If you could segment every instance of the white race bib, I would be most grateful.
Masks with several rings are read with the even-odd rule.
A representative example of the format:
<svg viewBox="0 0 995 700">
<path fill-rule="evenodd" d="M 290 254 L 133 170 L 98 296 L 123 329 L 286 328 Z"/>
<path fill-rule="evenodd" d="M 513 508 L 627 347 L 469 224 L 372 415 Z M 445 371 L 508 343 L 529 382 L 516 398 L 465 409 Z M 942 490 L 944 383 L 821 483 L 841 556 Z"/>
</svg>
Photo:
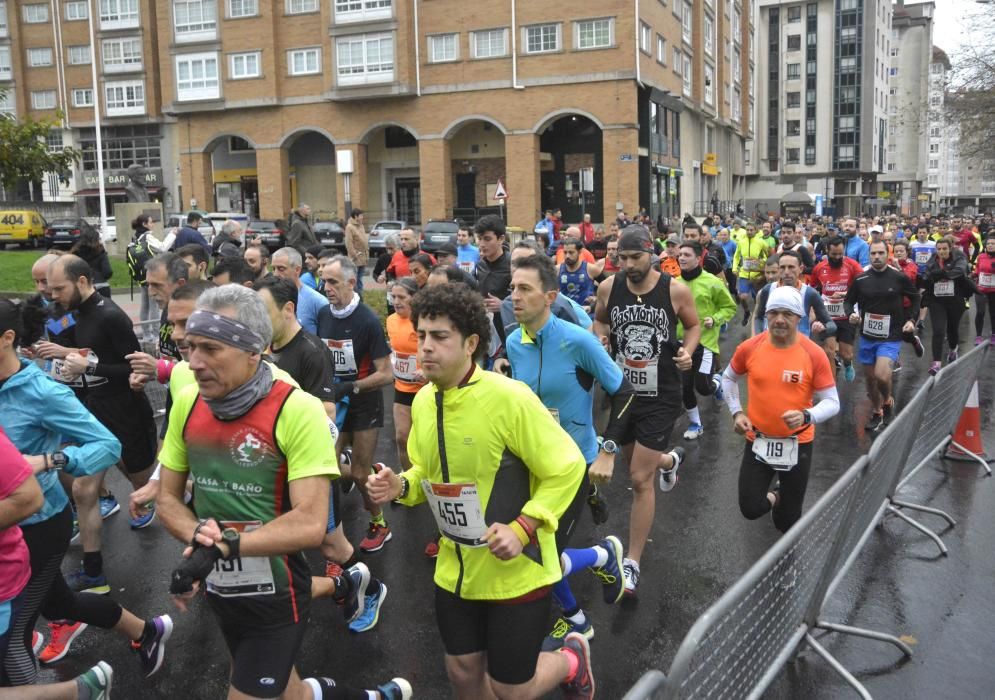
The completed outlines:
<svg viewBox="0 0 995 700">
<path fill-rule="evenodd" d="M 358 371 L 352 340 L 337 340 L 327 339 L 326 343 L 333 355 L 335 375 L 347 375 L 356 374 Z"/>
<path fill-rule="evenodd" d="M 798 463 L 798 438 L 794 436 L 783 438 L 774 438 L 758 435 L 754 439 L 752 451 L 761 461 L 777 471 L 789 471 Z"/>
<path fill-rule="evenodd" d="M 979 273 L 979 286 L 987 288 L 995 288 L 995 273 Z"/>
<path fill-rule="evenodd" d="M 475 267 L 475 263 L 471 261 L 460 261 L 458 264 L 460 270 L 468 274 L 472 275 L 474 271 Z"/>
<path fill-rule="evenodd" d="M 617 361 L 625 376 L 633 386 L 637 395 L 644 396 L 657 396 L 658 390 L 658 369 L 657 360 L 635 360 L 619 357 Z"/>
<path fill-rule="evenodd" d="M 761 268 L 759 259 L 744 259 L 743 262 L 742 269 L 750 272 L 759 271 Z"/>
<path fill-rule="evenodd" d="M 931 257 L 930 252 L 926 251 L 917 251 L 914 258 L 916 265 L 924 265 L 928 263 Z"/>
<path fill-rule="evenodd" d="M 954 280 L 942 280 L 934 283 L 933 294 L 937 297 L 950 297 L 954 296 Z"/>
<path fill-rule="evenodd" d="M 208 592 L 223 597 L 239 597 L 259 595 L 273 595 L 276 590 L 269 558 L 265 557 L 240 557 L 231 561 L 219 560 L 215 562 L 215 567 L 206 580 Z M 243 534 L 251 531 L 261 526 L 261 521 L 252 521 L 248 522 L 220 522 L 222 528 L 235 528 Z"/>
<path fill-rule="evenodd" d="M 835 301 L 831 301 L 829 297 L 823 297 L 823 298 L 826 309 L 831 318 L 836 319 L 842 319 L 846 317 L 843 309 L 843 300 Z"/>
<path fill-rule="evenodd" d="M 394 377 L 399 380 L 411 383 L 417 383 L 416 376 L 418 371 L 416 355 L 407 353 L 395 352 L 391 355 Z"/>
<path fill-rule="evenodd" d="M 479 498 L 476 485 L 471 483 L 456 484 L 442 483 L 433 484 L 423 479 L 421 484 L 440 532 L 454 543 L 470 547 L 482 547 L 488 544 L 480 539 L 485 535 L 487 528 Z"/>
<path fill-rule="evenodd" d="M 864 316 L 863 330 L 863 334 L 870 338 L 887 340 L 890 335 L 890 327 L 891 317 L 888 315 L 866 313 Z"/>
</svg>

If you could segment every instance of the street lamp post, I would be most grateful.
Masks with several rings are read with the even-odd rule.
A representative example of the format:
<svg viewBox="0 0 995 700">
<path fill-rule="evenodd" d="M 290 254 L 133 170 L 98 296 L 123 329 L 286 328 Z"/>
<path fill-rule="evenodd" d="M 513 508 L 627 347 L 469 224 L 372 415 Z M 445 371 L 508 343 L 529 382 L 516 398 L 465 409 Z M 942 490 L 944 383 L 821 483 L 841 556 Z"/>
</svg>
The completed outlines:
<svg viewBox="0 0 995 700">
<path fill-rule="evenodd" d="M 97 53 L 95 44 L 93 23 L 94 7 L 99 7 L 98 0 L 88 1 L 88 23 L 91 57 L 91 73 L 93 97 L 94 120 L 96 139 L 96 158 L 98 178 L 98 191 L 100 214 L 100 227 L 101 233 L 105 232 L 107 227 L 107 208 L 106 204 L 100 114 L 100 93 L 98 87 L 96 61 Z"/>
</svg>

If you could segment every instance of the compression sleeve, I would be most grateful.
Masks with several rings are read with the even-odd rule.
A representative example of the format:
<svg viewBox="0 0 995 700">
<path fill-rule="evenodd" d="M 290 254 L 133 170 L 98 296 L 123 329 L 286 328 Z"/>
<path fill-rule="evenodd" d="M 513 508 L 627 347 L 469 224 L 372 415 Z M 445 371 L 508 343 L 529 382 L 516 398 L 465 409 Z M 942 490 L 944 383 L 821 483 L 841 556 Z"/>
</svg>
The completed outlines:
<svg viewBox="0 0 995 700">
<path fill-rule="evenodd" d="M 726 404 L 733 416 L 737 413 L 743 410 L 740 399 L 738 380 L 743 376 L 734 371 L 731 366 L 727 366 L 722 376 L 722 389 Z"/>
<path fill-rule="evenodd" d="M 836 386 L 832 386 L 824 389 L 814 391 L 814 397 L 817 401 L 813 407 L 808 410 L 813 423 L 822 423 L 837 415 L 840 409 L 840 403 Z"/>
<path fill-rule="evenodd" d="M 828 328 L 831 324 L 835 327 L 833 321 L 826 308 L 821 295 L 813 287 L 808 287 L 806 293 L 808 297 L 809 306 L 815 313 L 816 319 Z"/>
<path fill-rule="evenodd" d="M 844 304 L 844 312 L 847 317 L 853 314 L 855 305 L 857 300 L 857 288 L 859 284 L 859 280 L 855 280 L 849 287 L 846 293 L 843 304 Z"/>
<path fill-rule="evenodd" d="M 764 331 L 764 326 L 767 300 L 771 286 L 767 285 L 757 294 L 754 315 L 754 330 L 757 335 Z"/>
<path fill-rule="evenodd" d="M 620 444 L 628 430 L 635 400 L 635 391 L 628 379 L 623 376 L 621 384 L 615 393 L 611 395 L 611 406 L 608 424 L 604 432 L 604 438 Z"/>
</svg>

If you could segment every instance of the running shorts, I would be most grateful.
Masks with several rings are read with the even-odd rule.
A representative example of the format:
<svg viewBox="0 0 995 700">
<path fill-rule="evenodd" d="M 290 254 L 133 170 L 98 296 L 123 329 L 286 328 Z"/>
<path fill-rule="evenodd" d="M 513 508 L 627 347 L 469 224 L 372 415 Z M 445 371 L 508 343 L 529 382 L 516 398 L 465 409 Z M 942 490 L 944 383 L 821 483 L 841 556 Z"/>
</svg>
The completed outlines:
<svg viewBox="0 0 995 700">
<path fill-rule="evenodd" d="M 437 586 L 435 592 L 436 617 L 446 655 L 457 656 L 480 652 L 486 652 L 488 675 L 497 682 L 510 685 L 519 685 L 530 681 L 534 675 L 543 640 L 548 632 L 548 623 L 551 607 L 550 588 L 535 591 L 537 597 L 522 602 L 506 601 L 466 600 Z"/>
<path fill-rule="evenodd" d="M 395 388 L 394 391 L 394 403 L 399 405 L 408 406 L 412 405 L 417 392 L 408 392 L 400 391 Z"/>
<path fill-rule="evenodd" d="M 153 411 L 146 395 L 142 393 L 128 391 L 107 395 L 88 394 L 85 404 L 87 408 L 121 443 L 121 459 L 127 472 L 131 474 L 143 471 L 154 465 L 157 449 L 157 434 Z"/>
<path fill-rule="evenodd" d="M 384 407 L 382 390 L 378 388 L 374 391 L 351 395 L 349 406 L 341 431 L 350 433 L 380 428 L 384 425 Z"/>
<path fill-rule="evenodd" d="M 587 470 L 572 501 L 559 520 L 555 536 L 557 551 L 561 554 L 569 543 L 570 538 L 575 528 L 590 489 Z M 591 465 L 587 465 L 588 471 Z"/>
<path fill-rule="evenodd" d="M 622 440 L 623 445 L 636 442 L 651 450 L 665 452 L 670 442 L 671 433 L 678 418 L 684 411 L 679 386 L 678 391 L 672 394 L 662 394 L 655 397 L 636 397 L 633 404 L 631 418 L 625 435 Z"/>
<path fill-rule="evenodd" d="M 764 281 L 762 277 L 757 281 L 741 277 L 738 277 L 737 289 L 740 294 L 750 294 L 754 299 L 763 285 L 759 283 Z"/>
<path fill-rule="evenodd" d="M 326 530 L 326 534 L 332 533 L 341 523 L 340 492 L 340 488 L 337 483 L 340 479 L 336 479 L 330 483 L 329 494 L 329 509 Z"/>
<path fill-rule="evenodd" d="M 854 345 L 856 340 L 857 327 L 852 324 L 847 320 L 843 320 L 837 321 L 837 326 L 836 337 L 838 342 L 843 344 Z"/>
<path fill-rule="evenodd" d="M 874 341 L 862 336 L 860 342 L 858 352 L 858 362 L 863 365 L 873 365 L 878 357 L 886 357 L 893 362 L 898 360 L 901 347 L 901 341 Z"/>
</svg>

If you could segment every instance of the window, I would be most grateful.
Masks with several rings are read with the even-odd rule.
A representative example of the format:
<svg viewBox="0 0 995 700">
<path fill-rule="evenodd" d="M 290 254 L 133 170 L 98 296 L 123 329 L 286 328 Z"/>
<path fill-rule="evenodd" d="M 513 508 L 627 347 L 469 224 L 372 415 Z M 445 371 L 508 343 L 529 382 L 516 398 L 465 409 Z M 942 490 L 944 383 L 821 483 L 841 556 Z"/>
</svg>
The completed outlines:
<svg viewBox="0 0 995 700">
<path fill-rule="evenodd" d="M 800 120 L 788 120 L 786 123 L 786 136 L 795 136 L 800 135 Z"/>
<path fill-rule="evenodd" d="M 88 2 L 75 0 L 70 2 L 65 2 L 65 19 L 68 21 L 84 20 L 88 18 Z"/>
<path fill-rule="evenodd" d="M 735 89 L 733 94 L 732 111 L 732 120 L 737 123 L 739 123 L 741 118 L 741 92 L 739 89 Z"/>
<path fill-rule="evenodd" d="M 679 75 L 682 73 L 683 61 L 683 55 L 680 49 L 674 46 L 673 53 L 673 69 L 675 73 Z"/>
<path fill-rule="evenodd" d="M 392 17 L 392 0 L 333 0 L 335 12 L 335 22 L 339 23 L 388 19 Z"/>
<path fill-rule="evenodd" d="M 392 34 L 372 34 L 341 38 L 336 42 L 337 64 L 337 84 L 347 85 L 392 82 L 394 78 L 394 42 Z"/>
<path fill-rule="evenodd" d="M 786 148 L 786 164 L 798 164 L 799 162 L 800 149 L 796 148 Z"/>
<path fill-rule="evenodd" d="M 939 95 L 935 95 L 930 98 L 930 106 L 936 107 L 941 105 L 941 98 Z"/>
<path fill-rule="evenodd" d="M 897 76 L 898 74 L 898 69 L 897 67 L 893 67 L 889 69 L 889 75 L 892 76 Z"/>
<path fill-rule="evenodd" d="M 60 152 L 64 150 L 64 143 L 63 134 L 61 130 L 52 129 L 46 136 L 46 145 L 49 152 Z"/>
<path fill-rule="evenodd" d="M 174 14 L 174 25 L 177 42 L 211 40 L 217 37 L 217 0 L 173 0 Z"/>
<path fill-rule="evenodd" d="M 930 67 L 930 71 L 932 75 L 942 75 L 944 71 L 943 64 L 937 63 L 933 63 Z"/>
<path fill-rule="evenodd" d="M 12 91 L 8 91 L 4 93 L 0 93 L 0 114 L 13 113 L 15 112 L 15 105 L 14 96 Z"/>
<path fill-rule="evenodd" d="M 640 50 L 647 54 L 651 54 L 651 43 L 652 29 L 647 25 L 640 22 Z"/>
<path fill-rule="evenodd" d="M 857 9 L 858 0 L 839 0 L 839 10 L 844 11 Z"/>
<path fill-rule="evenodd" d="M 6 46 L 0 46 L 0 80 L 10 80 L 12 75 L 12 69 L 10 47 Z"/>
<path fill-rule="evenodd" d="M 73 103 L 75 107 L 93 107 L 93 90 L 89 88 L 84 88 L 82 89 L 73 89 Z"/>
<path fill-rule="evenodd" d="M 261 51 L 232 54 L 229 58 L 229 79 L 235 79 L 257 78 L 261 76 Z"/>
<path fill-rule="evenodd" d="M 542 25 L 531 26 L 523 28 L 523 41 L 525 53 L 530 54 L 535 54 L 553 52 L 558 51 L 560 47 L 560 24 L 546 24 Z"/>
<path fill-rule="evenodd" d="M 937 159 L 929 159 L 928 164 L 929 169 L 938 169 L 939 167 L 939 160 Z"/>
<path fill-rule="evenodd" d="M 31 92 L 31 98 L 32 108 L 37 110 L 54 109 L 56 105 L 56 94 L 54 90 L 45 90 L 41 91 L 35 91 Z"/>
<path fill-rule="evenodd" d="M 801 16 L 801 6 L 796 6 L 794 7 L 789 7 L 787 13 L 788 21 L 789 23 L 800 22 Z"/>
<path fill-rule="evenodd" d="M 321 63 L 321 53 L 320 48 L 308 48 L 304 49 L 297 49 L 288 51 L 288 74 L 292 76 L 315 74 L 320 71 Z"/>
<path fill-rule="evenodd" d="M 896 164 L 892 162 L 887 164 L 887 168 L 888 172 L 897 170 L 896 169 Z"/>
<path fill-rule="evenodd" d="M 689 44 L 692 42 L 693 30 L 693 9 L 690 2 L 685 2 L 682 17 L 682 37 L 684 41 Z"/>
<path fill-rule="evenodd" d="M 734 10 L 733 16 L 732 31 L 733 39 L 736 43 L 740 41 L 741 33 L 741 13 L 738 8 Z"/>
<path fill-rule="evenodd" d="M 107 39 L 102 42 L 102 55 L 104 72 L 126 72 L 142 69 L 142 43 L 140 38 Z"/>
<path fill-rule="evenodd" d="M 252 17 L 259 14 L 258 5 L 258 0 L 228 0 L 228 17 L 232 19 L 239 18 Z"/>
<path fill-rule="evenodd" d="M 595 49 L 612 47 L 614 40 L 613 34 L 614 26 L 613 18 L 600 19 L 579 21 L 575 23 L 575 46 L 579 49 Z"/>
<path fill-rule="evenodd" d="M 789 35 L 787 38 L 787 50 L 792 51 L 800 50 L 801 46 L 801 34 L 796 34 L 794 35 Z"/>
<path fill-rule="evenodd" d="M 704 99 L 707 105 L 714 105 L 714 68 L 706 63 L 704 69 Z"/>
<path fill-rule="evenodd" d="M 706 55 L 713 56 L 715 48 L 714 35 L 714 22 L 711 17 L 705 14 L 704 21 L 704 48 Z"/>
<path fill-rule="evenodd" d="M 99 0 L 100 22 L 100 28 L 104 30 L 137 27 L 139 23 L 138 0 Z"/>
<path fill-rule="evenodd" d="M 840 59 L 840 73 L 855 73 L 857 70 L 857 59 L 854 57 L 844 57 Z"/>
<path fill-rule="evenodd" d="M 935 143 L 931 144 L 929 144 L 929 153 L 931 154 L 935 154 L 939 153 L 939 144 Z"/>
<path fill-rule="evenodd" d="M 739 48 L 735 48 L 732 54 L 733 58 L 732 59 L 731 71 L 734 81 L 737 85 L 741 83 L 741 53 Z"/>
<path fill-rule="evenodd" d="M 656 59 L 661 65 L 666 66 L 667 51 L 666 48 L 666 40 L 661 36 L 657 34 L 657 48 Z"/>
<path fill-rule="evenodd" d="M 934 126 L 929 128 L 929 137 L 939 137 L 941 134 L 941 130 L 939 126 Z"/>
<path fill-rule="evenodd" d="M 896 47 L 890 49 L 890 56 L 893 57 L 897 57 L 900 50 Z"/>
<path fill-rule="evenodd" d="M 318 0 L 286 0 L 285 10 L 287 15 L 315 12 L 319 10 Z"/>
<path fill-rule="evenodd" d="M 687 96 L 691 96 L 693 87 L 693 75 L 692 60 L 690 56 L 684 54 L 683 59 L 683 94 Z"/>
<path fill-rule="evenodd" d="M 787 66 L 787 79 L 800 79 L 801 76 L 800 63 L 788 63 Z"/>
<path fill-rule="evenodd" d="M 220 97 L 218 61 L 218 54 L 212 52 L 176 55 L 176 75 L 177 97 L 178 101 L 209 99 L 216 99 Z"/>
<path fill-rule="evenodd" d="M 497 29 L 471 32 L 471 44 L 473 48 L 473 58 L 480 59 L 506 56 L 507 52 L 507 29 Z"/>
<path fill-rule="evenodd" d="M 90 46 L 88 45 L 68 46 L 69 63 L 72 65 L 81 65 L 90 64 L 92 59 L 91 60 Z"/>
<path fill-rule="evenodd" d="M 145 113 L 144 84 L 140 81 L 107 82 L 104 87 L 105 97 L 105 109 L 107 116 L 117 116 L 140 115 Z"/>
<path fill-rule="evenodd" d="M 32 48 L 27 50 L 28 65 L 32 67 L 37 67 L 52 66 L 52 48 Z"/>
<path fill-rule="evenodd" d="M 932 187 L 938 186 L 938 176 L 934 174 L 928 174 L 928 185 Z"/>
<path fill-rule="evenodd" d="M 786 95 L 786 106 L 789 108 L 796 107 L 800 107 L 800 92 L 794 91 L 796 92 L 788 92 Z"/>
<path fill-rule="evenodd" d="M 429 53 L 429 63 L 438 63 L 459 60 L 459 47 L 458 34 L 447 34 L 428 36 Z"/>
<path fill-rule="evenodd" d="M 44 4 L 30 4 L 23 6 L 23 19 L 25 23 L 43 23 L 48 22 L 48 5 Z"/>
<path fill-rule="evenodd" d="M 0 37 L 6 37 L 8 33 L 7 13 L 6 0 L 0 0 Z"/>
<path fill-rule="evenodd" d="M 855 151 L 855 147 L 851 145 L 842 145 L 837 147 L 837 159 L 840 161 L 850 161 L 854 160 Z"/>
<path fill-rule="evenodd" d="M 837 127 L 840 132 L 851 132 L 855 130 L 856 127 L 855 116 L 842 116 L 838 118 Z"/>
</svg>

